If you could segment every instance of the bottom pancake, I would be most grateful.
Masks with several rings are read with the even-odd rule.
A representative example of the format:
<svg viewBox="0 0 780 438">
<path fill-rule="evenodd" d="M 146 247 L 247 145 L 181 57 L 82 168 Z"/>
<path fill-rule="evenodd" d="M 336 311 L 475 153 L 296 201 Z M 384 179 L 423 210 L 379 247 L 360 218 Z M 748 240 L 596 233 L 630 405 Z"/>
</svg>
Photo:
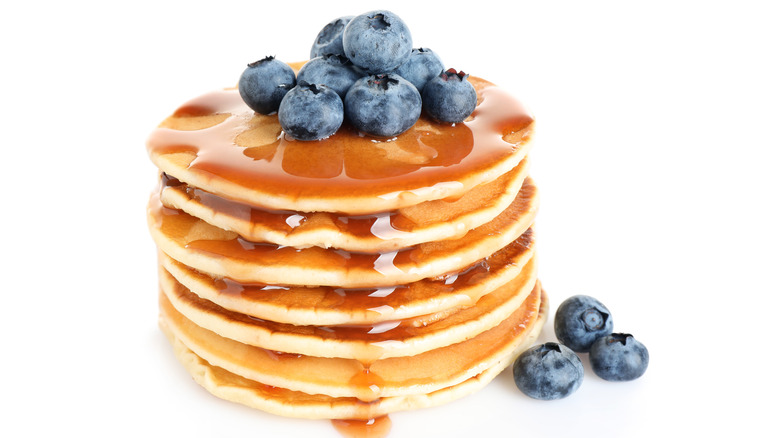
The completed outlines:
<svg viewBox="0 0 780 438">
<path fill-rule="evenodd" d="M 208 362 L 196 354 L 177 338 L 164 316 L 160 320 L 160 325 L 173 345 L 176 356 L 198 383 L 214 395 L 227 400 L 239 403 L 274 414 L 283 416 L 314 419 L 368 419 L 399 411 L 424 408 L 443 404 L 465 396 L 482 388 L 511 363 L 519 354 L 530 346 L 538 336 L 546 319 L 548 303 L 546 295 L 542 290 L 538 313 L 530 326 L 526 327 L 517 338 L 513 349 L 480 373 L 454 385 L 423 393 L 384 397 L 368 402 L 355 397 L 335 397 L 319 394 L 310 394 L 261 383 L 240 376 Z"/>
</svg>

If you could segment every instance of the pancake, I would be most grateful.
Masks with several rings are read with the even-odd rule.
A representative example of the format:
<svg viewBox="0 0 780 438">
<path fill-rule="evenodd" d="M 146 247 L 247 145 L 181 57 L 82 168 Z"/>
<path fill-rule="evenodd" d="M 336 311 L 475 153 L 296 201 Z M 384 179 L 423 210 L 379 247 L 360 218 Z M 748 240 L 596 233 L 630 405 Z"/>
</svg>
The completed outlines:
<svg viewBox="0 0 780 438">
<path fill-rule="evenodd" d="M 167 209 L 160 204 L 158 197 L 152 196 L 148 211 L 150 232 L 159 249 L 183 264 L 219 277 L 226 277 L 242 282 L 287 285 L 338 286 L 347 288 L 389 286 L 408 283 L 460 270 L 502 248 L 521 236 L 532 224 L 538 205 L 537 189 L 530 177 L 526 179 L 522 188 L 511 205 L 492 221 L 468 232 L 462 238 L 423 243 L 403 250 L 377 254 L 355 253 L 313 247 L 301 249 L 247 241 L 230 232 L 223 230 L 178 210 Z"/>
<path fill-rule="evenodd" d="M 467 394 L 483 386 L 508 365 L 536 338 L 546 318 L 547 302 L 544 292 L 537 286 L 522 307 L 500 325 L 466 342 L 411 357 L 380 360 L 370 365 L 368 372 L 360 362 L 343 359 L 329 359 L 304 356 L 270 354 L 265 350 L 228 340 L 196 326 L 180 315 L 161 297 L 161 326 L 173 342 L 178 356 L 198 382 L 215 395 L 280 415 L 310 418 L 370 418 L 398 410 L 413 409 L 440 404 Z M 471 390 L 451 390 L 463 384 Z"/>
<path fill-rule="evenodd" d="M 421 243 L 458 237 L 468 231 L 492 220 L 513 201 L 528 172 L 527 158 L 515 168 L 495 180 L 478 186 L 456 199 L 436 200 L 402 208 L 395 211 L 359 216 L 347 216 L 324 212 L 305 213 L 292 211 L 284 212 L 263 210 L 240 202 L 230 201 L 200 189 L 192 187 L 166 175 L 162 179 L 160 199 L 165 207 L 178 209 L 220 228 L 235 232 L 241 237 L 247 240 L 300 248 L 314 246 L 362 252 L 387 252 Z"/>
<path fill-rule="evenodd" d="M 162 268 L 160 274 L 161 289 L 175 309 L 196 324 L 221 336 L 249 345 L 261 347 L 269 350 L 323 357 L 353 358 L 365 362 L 392 357 L 411 356 L 469 339 L 499 324 L 522 304 L 536 283 L 536 263 L 532 257 L 517 277 L 479 299 L 474 305 L 422 317 L 360 326 L 305 326 L 284 324 L 261 320 L 239 313 L 226 310 L 190 292 Z"/>
<path fill-rule="evenodd" d="M 458 272 L 407 284 L 381 288 L 348 289 L 325 286 L 312 287 L 253 284 L 243 284 L 228 278 L 215 278 L 181 264 L 163 253 L 159 253 L 160 264 L 182 285 L 202 298 L 208 300 L 225 309 L 257 318 L 286 324 L 309 325 L 373 324 L 434 314 L 454 308 L 472 305 L 482 296 L 494 290 L 519 274 L 533 254 L 535 246 L 532 229 L 528 229 L 521 237 L 498 251 Z"/>
<path fill-rule="evenodd" d="M 469 77 L 477 92 L 478 104 L 472 116 L 464 122 L 450 125 L 433 122 L 423 115 L 411 129 L 388 141 L 366 138 L 346 124 L 333 136 L 316 142 L 296 142 L 283 135 L 276 115 L 265 116 L 255 113 L 245 105 L 236 89 L 220 90 L 195 99 L 182 106 L 153 132 L 146 145 L 150 158 L 161 171 L 187 184 L 224 198 L 271 210 L 306 212 L 336 212 L 355 215 L 391 211 L 433 200 L 459 197 L 475 187 L 492 181 L 516 167 L 530 150 L 533 131 L 533 118 L 522 105 L 499 88 L 482 79 Z"/>
<path fill-rule="evenodd" d="M 488 383 L 536 339 L 547 316 L 547 298 L 537 277 L 536 248 L 532 227 L 539 204 L 537 189 L 527 170 L 535 123 L 527 109 L 499 88 L 481 78 L 469 77 L 479 96 L 476 110 L 461 124 L 438 123 L 423 115 L 410 130 L 391 139 L 368 138 L 346 123 L 329 138 L 311 142 L 295 141 L 282 132 L 277 116 L 254 114 L 233 88 L 209 93 L 185 103 L 155 129 L 146 144 L 149 156 L 160 172 L 159 190 L 151 195 L 147 210 L 148 227 L 158 249 L 160 327 L 172 343 L 176 355 L 197 382 L 214 395 L 279 415 L 304 418 L 373 419 L 392 412 L 438 405 L 472 393 Z"/>
</svg>

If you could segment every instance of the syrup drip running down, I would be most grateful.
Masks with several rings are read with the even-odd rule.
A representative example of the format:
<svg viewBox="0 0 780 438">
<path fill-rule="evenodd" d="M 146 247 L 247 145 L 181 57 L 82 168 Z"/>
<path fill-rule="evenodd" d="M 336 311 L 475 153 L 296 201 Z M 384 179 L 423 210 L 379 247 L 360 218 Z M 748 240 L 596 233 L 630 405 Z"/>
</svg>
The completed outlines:
<svg viewBox="0 0 780 438">
<path fill-rule="evenodd" d="M 355 374 L 350 381 L 350 385 L 359 393 L 357 397 L 361 402 L 368 403 L 376 402 L 379 398 L 384 386 L 384 381 L 381 377 L 370 371 L 371 364 L 363 364 L 363 369 Z"/>
<path fill-rule="evenodd" d="M 388 415 L 376 416 L 373 409 L 380 399 L 380 395 L 384 389 L 385 383 L 382 378 L 370 370 L 372 361 L 361 362 L 362 369 L 354 374 L 349 383 L 351 387 L 355 389 L 358 394 L 357 398 L 368 410 L 370 419 L 335 419 L 330 421 L 334 428 L 346 438 L 384 438 L 389 434 L 392 423 Z"/>
</svg>

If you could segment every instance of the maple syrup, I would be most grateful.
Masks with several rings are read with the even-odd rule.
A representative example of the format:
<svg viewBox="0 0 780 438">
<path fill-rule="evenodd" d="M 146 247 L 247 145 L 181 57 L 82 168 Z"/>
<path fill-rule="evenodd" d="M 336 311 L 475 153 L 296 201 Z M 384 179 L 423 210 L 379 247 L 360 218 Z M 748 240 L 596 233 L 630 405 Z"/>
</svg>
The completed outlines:
<svg viewBox="0 0 780 438">
<path fill-rule="evenodd" d="M 183 152 L 193 154 L 194 158 L 180 177 L 188 183 L 205 182 L 229 183 L 237 190 L 216 193 L 224 197 L 244 201 L 261 208 L 277 209 L 278 205 L 267 205 L 248 193 L 261 194 L 268 204 L 282 202 L 273 199 L 276 193 L 291 200 L 290 209 L 305 211 L 300 205 L 318 205 L 317 201 L 345 198 L 400 198 L 406 193 L 426 193 L 436 199 L 460 195 L 467 189 L 461 182 L 481 173 L 499 163 L 514 160 L 513 168 L 523 157 L 517 156 L 518 145 L 505 140 L 504 135 L 529 129 L 534 119 L 522 105 L 496 86 L 479 87 L 481 99 L 470 120 L 456 124 L 443 124 L 422 118 L 413 128 L 393 139 L 374 139 L 362 135 L 346 123 L 331 137 L 314 142 L 295 141 L 282 133 L 276 115 L 266 116 L 256 114 L 244 104 L 237 90 L 225 90 L 209 93 L 182 106 L 174 113 L 173 118 L 224 116 L 218 123 L 201 129 L 179 130 L 162 127 L 155 129 L 147 143 L 147 148 L 153 160 L 162 155 Z M 270 141 L 242 146 L 239 136 L 254 130 L 272 133 Z"/>
<path fill-rule="evenodd" d="M 365 420 L 358 420 L 338 419 L 330 420 L 335 429 L 346 438 L 383 438 L 389 435 L 392 424 L 389 416 L 385 415 Z"/>
<path fill-rule="evenodd" d="M 384 387 L 384 380 L 370 370 L 371 365 L 365 365 L 364 363 L 362 370 L 356 373 L 349 382 L 350 386 L 354 389 L 357 394 L 357 398 L 361 401 L 367 403 L 371 403 L 378 400 Z"/>
</svg>

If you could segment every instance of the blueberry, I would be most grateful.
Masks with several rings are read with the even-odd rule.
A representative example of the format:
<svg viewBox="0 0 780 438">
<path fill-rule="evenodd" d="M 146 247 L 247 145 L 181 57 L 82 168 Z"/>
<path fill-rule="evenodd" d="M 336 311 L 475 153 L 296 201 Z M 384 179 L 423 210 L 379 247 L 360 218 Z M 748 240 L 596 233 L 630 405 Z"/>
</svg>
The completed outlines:
<svg viewBox="0 0 780 438">
<path fill-rule="evenodd" d="M 587 352 L 595 340 L 612 332 L 613 328 L 613 321 L 609 310 L 600 302 L 592 297 L 584 295 L 575 295 L 565 300 L 557 309 L 554 320 L 554 330 L 558 340 L 576 352 Z"/>
<path fill-rule="evenodd" d="M 363 76 L 346 57 L 338 55 L 324 55 L 310 60 L 299 70 L 297 80 L 303 82 L 326 85 L 333 90 L 343 99 L 349 88 L 359 79 Z"/>
<path fill-rule="evenodd" d="M 336 92 L 323 85 L 309 84 L 301 81 L 299 84 L 287 93 L 280 104 L 278 118 L 283 131 L 288 135 L 297 140 L 310 141 L 325 138 L 336 132 L 343 122 L 343 102 Z"/>
<path fill-rule="evenodd" d="M 521 391 L 532 398 L 543 400 L 552 400 L 567 397 L 576 391 L 580 386 L 584 378 L 584 369 L 581 361 L 575 353 L 565 346 L 553 342 L 549 342 L 530 349 L 521 354 L 514 363 L 513 368 L 514 381 Z"/>
<path fill-rule="evenodd" d="M 424 87 L 422 95 L 424 109 L 429 116 L 438 121 L 449 123 L 459 123 L 466 119 L 476 108 L 477 100 L 476 92 L 472 84 L 465 79 L 469 76 L 462 72 L 457 72 L 453 69 L 448 69 L 433 77 Z"/>
<path fill-rule="evenodd" d="M 320 56 L 328 54 L 344 55 L 344 50 L 342 41 L 344 29 L 353 17 L 351 16 L 345 16 L 333 20 L 323 27 L 317 36 L 311 48 L 310 54 L 310 58 L 314 58 Z"/>
<path fill-rule="evenodd" d="M 597 339 L 590 348 L 589 360 L 594 373 L 603 379 L 610 381 L 628 381 L 636 379 L 644 374 L 649 364 L 649 354 L 647 348 L 630 334 L 614 333 Z"/>
<path fill-rule="evenodd" d="M 421 112 L 421 97 L 415 87 L 409 82 L 395 74 L 369 75 L 360 79 L 350 88 L 345 97 L 345 115 L 357 130 L 379 137 L 393 137 L 409 129 L 417 120 Z"/>
<path fill-rule="evenodd" d="M 370 74 L 388 73 L 393 71 L 406 61 L 411 56 L 412 42 L 411 33 L 406 25 L 398 16 L 391 12 L 383 10 L 376 10 L 357 16 L 351 20 L 344 30 L 343 43 L 345 55 L 356 65 Z"/>
<path fill-rule="evenodd" d="M 412 50 L 410 58 L 403 64 L 396 69 L 395 73 L 403 77 L 410 82 L 422 93 L 424 87 L 428 81 L 444 70 L 443 64 L 438 56 L 434 52 L 427 48 L 418 48 Z"/>
<path fill-rule="evenodd" d="M 280 102 L 287 92 L 295 86 L 296 82 L 295 74 L 290 66 L 276 59 L 272 55 L 260 60 L 249 64 L 239 79 L 238 87 L 241 97 L 248 106 L 255 111 L 262 114 L 270 114 L 278 110 Z"/>
</svg>

